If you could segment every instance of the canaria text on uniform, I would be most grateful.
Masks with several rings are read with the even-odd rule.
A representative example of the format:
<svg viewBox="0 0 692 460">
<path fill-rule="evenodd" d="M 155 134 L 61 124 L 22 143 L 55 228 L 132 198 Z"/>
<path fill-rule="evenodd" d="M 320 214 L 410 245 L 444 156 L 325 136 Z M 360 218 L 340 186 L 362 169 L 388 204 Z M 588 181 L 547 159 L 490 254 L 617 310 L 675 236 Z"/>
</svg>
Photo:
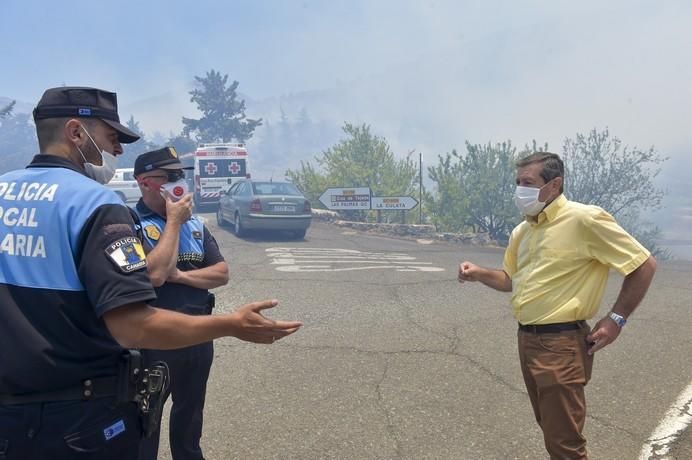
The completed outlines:
<svg viewBox="0 0 692 460">
<path fill-rule="evenodd" d="M 0 198 L 8 202 L 14 201 L 18 206 L 0 206 L 0 220 L 8 227 L 17 229 L 3 235 L 0 245 L 0 253 L 12 256 L 20 256 L 46 258 L 44 235 L 33 234 L 29 229 L 38 227 L 38 212 L 36 207 L 31 207 L 29 203 L 40 201 L 53 201 L 59 184 L 31 182 L 25 182 L 18 186 L 16 182 L 0 182 Z"/>
</svg>

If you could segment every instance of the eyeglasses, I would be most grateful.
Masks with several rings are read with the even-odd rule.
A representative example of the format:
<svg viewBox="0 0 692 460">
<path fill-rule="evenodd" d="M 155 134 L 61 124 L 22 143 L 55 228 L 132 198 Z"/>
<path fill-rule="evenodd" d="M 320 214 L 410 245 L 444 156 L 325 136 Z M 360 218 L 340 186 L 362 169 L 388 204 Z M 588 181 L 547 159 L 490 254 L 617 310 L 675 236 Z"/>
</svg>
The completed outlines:
<svg viewBox="0 0 692 460">
<path fill-rule="evenodd" d="M 168 183 L 169 182 L 175 182 L 181 179 L 185 179 L 185 172 L 181 170 L 177 171 L 171 171 L 166 173 L 168 174 L 164 175 L 157 175 L 147 176 L 147 178 L 151 178 L 166 179 Z"/>
</svg>

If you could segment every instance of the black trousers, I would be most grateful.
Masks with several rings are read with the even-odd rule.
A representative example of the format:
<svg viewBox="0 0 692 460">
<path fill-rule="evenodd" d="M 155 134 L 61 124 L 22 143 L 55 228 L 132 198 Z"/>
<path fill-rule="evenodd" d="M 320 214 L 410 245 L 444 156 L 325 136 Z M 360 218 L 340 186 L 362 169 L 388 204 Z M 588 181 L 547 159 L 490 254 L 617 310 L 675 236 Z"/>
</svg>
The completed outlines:
<svg viewBox="0 0 692 460">
<path fill-rule="evenodd" d="M 115 460 L 136 458 L 142 434 L 141 422 L 136 404 L 132 403 L 118 404 L 111 398 L 99 398 L 89 401 L 74 401 L 12 405 L 0 405 L 0 460 L 88 459 L 99 460 Z"/>
<path fill-rule="evenodd" d="M 160 361 L 166 362 L 169 368 L 170 376 L 170 384 L 167 392 L 164 397 L 164 403 L 170 394 L 172 401 L 169 426 L 169 440 L 173 460 L 204 460 L 200 444 L 203 422 L 203 413 L 207 382 L 213 359 L 213 342 L 203 344 L 176 350 L 147 350 L 143 352 L 147 362 Z M 157 460 L 160 432 L 158 431 L 141 443 L 140 460 Z"/>
</svg>

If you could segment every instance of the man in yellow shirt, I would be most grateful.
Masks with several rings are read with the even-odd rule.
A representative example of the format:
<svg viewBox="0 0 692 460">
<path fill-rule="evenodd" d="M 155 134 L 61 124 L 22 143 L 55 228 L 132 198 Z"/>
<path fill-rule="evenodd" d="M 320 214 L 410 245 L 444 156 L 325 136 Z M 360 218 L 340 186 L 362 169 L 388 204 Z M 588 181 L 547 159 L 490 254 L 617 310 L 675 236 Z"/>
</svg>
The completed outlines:
<svg viewBox="0 0 692 460">
<path fill-rule="evenodd" d="M 593 354 L 615 340 L 628 318 L 644 297 L 656 271 L 656 262 L 649 251 L 618 225 L 611 215 L 599 207 L 570 201 L 563 195 L 564 165 L 558 154 L 537 152 L 517 162 L 515 202 L 526 219 L 512 231 L 501 270 L 484 268 L 467 261 L 460 264 L 458 278 L 459 282 L 478 281 L 496 290 L 512 292 L 511 302 L 514 314 L 519 323 L 518 348 L 523 376 L 536 419 L 543 432 L 545 445 L 551 459 L 587 459 L 586 440 L 582 434 L 586 415 L 584 388 L 591 376 Z M 610 312 L 590 329 L 586 322 L 598 312 L 611 267 L 625 277 L 618 297 Z"/>
</svg>

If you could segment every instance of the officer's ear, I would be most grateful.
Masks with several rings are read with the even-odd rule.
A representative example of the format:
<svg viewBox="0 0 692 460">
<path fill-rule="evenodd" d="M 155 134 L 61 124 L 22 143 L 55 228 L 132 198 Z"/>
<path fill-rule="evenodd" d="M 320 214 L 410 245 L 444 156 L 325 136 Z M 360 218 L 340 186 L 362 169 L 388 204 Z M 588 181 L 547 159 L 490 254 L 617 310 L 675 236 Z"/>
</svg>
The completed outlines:
<svg viewBox="0 0 692 460">
<path fill-rule="evenodd" d="M 80 121 L 76 119 L 70 119 L 65 122 L 64 128 L 64 134 L 66 139 L 70 142 L 81 147 L 85 141 L 85 135 L 84 130 Z"/>
</svg>

